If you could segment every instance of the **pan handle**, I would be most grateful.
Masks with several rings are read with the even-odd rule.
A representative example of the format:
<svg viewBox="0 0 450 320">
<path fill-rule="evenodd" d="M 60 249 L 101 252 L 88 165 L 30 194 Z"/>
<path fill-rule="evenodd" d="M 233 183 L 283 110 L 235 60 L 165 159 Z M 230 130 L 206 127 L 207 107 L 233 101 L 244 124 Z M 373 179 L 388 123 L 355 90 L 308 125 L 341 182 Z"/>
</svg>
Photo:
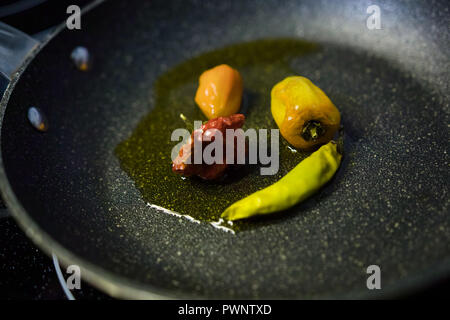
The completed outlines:
<svg viewBox="0 0 450 320">
<path fill-rule="evenodd" d="M 12 78 L 24 61 L 33 50 L 39 46 L 40 42 L 28 35 L 10 26 L 0 22 L 0 98 L 2 96 Z"/>
<path fill-rule="evenodd" d="M 32 51 L 39 46 L 40 42 L 26 34 L 10 26 L 0 22 L 0 100 L 14 75 Z M 0 218 L 9 216 L 9 212 L 4 206 L 2 199 L 0 197 Z"/>
</svg>

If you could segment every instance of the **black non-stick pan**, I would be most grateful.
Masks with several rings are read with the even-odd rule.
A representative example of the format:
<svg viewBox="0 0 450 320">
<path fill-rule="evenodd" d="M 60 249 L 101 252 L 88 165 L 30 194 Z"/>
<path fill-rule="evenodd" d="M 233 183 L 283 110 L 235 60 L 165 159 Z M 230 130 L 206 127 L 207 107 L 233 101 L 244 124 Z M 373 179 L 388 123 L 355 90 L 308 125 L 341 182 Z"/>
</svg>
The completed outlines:
<svg viewBox="0 0 450 320">
<path fill-rule="evenodd" d="M 18 45 L 11 49 L 29 54 L 18 69 L 4 61 L 0 65 L 9 67 L 4 76 L 11 79 L 1 102 L 1 148 L 0 181 L 2 194 L 8 208 L 32 240 L 49 254 L 54 253 L 66 264 L 79 264 L 82 278 L 114 296 L 137 298 L 313 298 L 390 297 L 444 277 L 450 270 L 449 166 L 449 8 L 447 2 L 377 1 L 381 30 L 374 23 L 372 1 L 249 1 L 107 1 L 87 10 L 81 17 L 82 30 L 68 30 L 63 24 L 49 41 L 41 44 Z M 294 38 L 314 44 L 317 50 L 290 62 L 297 74 L 308 77 L 325 91 L 342 112 L 345 131 L 345 159 L 335 179 L 317 195 L 283 215 L 256 221 L 253 228 L 233 234 L 164 213 L 148 206 L 130 178 L 122 169 L 114 151 L 118 144 L 129 137 L 140 120 L 152 110 L 154 102 L 153 84 L 159 75 L 190 58 L 227 45 L 269 38 Z M 90 72 L 79 72 L 69 57 L 76 46 L 86 46 L 94 60 Z M 48 120 L 48 132 L 40 132 L 30 125 L 26 114 L 31 106 L 39 108 Z M 381 290 L 367 290 L 367 266 L 376 265 L 381 269 Z M 0 44 L 4 47 L 21 41 Z"/>
</svg>

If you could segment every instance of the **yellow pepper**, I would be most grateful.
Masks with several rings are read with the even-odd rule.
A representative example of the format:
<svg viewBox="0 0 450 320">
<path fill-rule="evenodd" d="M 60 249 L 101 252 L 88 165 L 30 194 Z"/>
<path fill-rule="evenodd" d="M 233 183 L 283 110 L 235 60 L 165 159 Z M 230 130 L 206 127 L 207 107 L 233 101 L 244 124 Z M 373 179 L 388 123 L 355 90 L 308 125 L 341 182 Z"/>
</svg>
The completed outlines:
<svg viewBox="0 0 450 320">
<path fill-rule="evenodd" d="M 273 117 L 279 128 L 282 136 L 294 147 L 307 150 L 313 148 L 318 145 L 328 143 L 333 137 L 339 128 L 341 119 L 339 111 L 323 91 L 312 83 L 310 80 L 304 77 L 296 76 L 289 77 L 274 86 L 271 95 L 271 110 Z"/>
<path fill-rule="evenodd" d="M 336 142 L 332 141 L 322 147 L 300 163 L 279 181 L 266 188 L 252 194 L 243 199 L 236 202 L 227 208 L 222 214 L 222 218 L 232 221 L 252 217 L 258 215 L 263 215 L 287 209 L 304 200 L 316 192 L 333 177 L 340 165 L 342 156 L 338 150 Z"/>
<path fill-rule="evenodd" d="M 225 117 L 233 115 L 239 111 L 241 104 L 243 92 L 243 82 L 241 76 L 238 71 L 227 65 L 223 64 L 206 71 L 200 76 L 198 89 L 195 98 L 196 103 L 208 119 L 214 119 L 220 117 Z"/>
</svg>

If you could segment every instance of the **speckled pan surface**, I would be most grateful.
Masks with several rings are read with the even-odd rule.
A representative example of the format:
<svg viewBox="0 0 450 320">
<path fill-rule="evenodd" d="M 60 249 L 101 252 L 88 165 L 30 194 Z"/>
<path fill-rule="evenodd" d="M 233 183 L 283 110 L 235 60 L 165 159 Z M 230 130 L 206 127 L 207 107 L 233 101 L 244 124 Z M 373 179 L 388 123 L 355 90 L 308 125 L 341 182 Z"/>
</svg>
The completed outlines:
<svg viewBox="0 0 450 320">
<path fill-rule="evenodd" d="M 82 31 L 62 31 L 38 53 L 2 101 L 1 151 L 3 167 L 0 171 L 2 192 L 10 209 L 31 237 L 48 252 L 54 250 L 67 263 L 79 263 L 87 279 L 112 295 L 131 297 L 286 298 L 370 297 L 385 293 L 391 295 L 439 278 L 450 270 L 450 220 L 448 213 L 449 48 L 448 43 L 449 7 L 445 2 L 376 1 L 381 10 L 382 30 L 368 30 L 366 24 L 368 1 L 107 1 L 82 17 Z M 153 101 L 152 84 L 159 75 L 189 58 L 231 44 L 258 39 L 280 37 L 297 38 L 318 44 L 319 51 L 291 60 L 291 68 L 308 77 L 326 92 L 342 112 L 346 131 L 346 153 L 344 162 L 335 179 L 317 195 L 284 215 L 255 222 L 255 228 L 233 235 L 153 210 L 146 205 L 130 178 L 121 170 L 113 150 L 119 142 L 129 137 L 139 120 L 151 110 Z M 92 72 L 79 73 L 68 58 L 72 49 L 79 45 L 87 46 L 95 59 Z M 50 130 L 42 135 L 28 124 L 25 111 L 33 104 L 46 113 Z M 383 291 L 376 293 L 366 289 L 366 267 L 375 264 L 381 266 Z"/>
</svg>

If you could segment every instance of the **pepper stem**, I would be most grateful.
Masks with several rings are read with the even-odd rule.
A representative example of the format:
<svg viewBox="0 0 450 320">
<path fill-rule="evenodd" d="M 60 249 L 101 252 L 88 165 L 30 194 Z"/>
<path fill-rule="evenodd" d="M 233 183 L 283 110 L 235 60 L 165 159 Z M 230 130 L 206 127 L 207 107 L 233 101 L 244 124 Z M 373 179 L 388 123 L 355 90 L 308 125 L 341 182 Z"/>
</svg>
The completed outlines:
<svg viewBox="0 0 450 320">
<path fill-rule="evenodd" d="M 318 134 L 317 133 L 317 126 L 316 128 L 315 126 L 311 128 L 310 131 L 311 138 L 314 140 L 317 139 Z"/>
<path fill-rule="evenodd" d="M 192 132 L 194 127 L 193 125 L 186 116 L 182 113 L 180 113 L 180 119 L 184 122 L 187 129 L 191 132 Z"/>
<path fill-rule="evenodd" d="M 307 141 L 316 140 L 325 133 L 325 130 L 320 122 L 315 120 L 312 120 L 307 122 L 302 131 L 302 137 Z"/>
</svg>

